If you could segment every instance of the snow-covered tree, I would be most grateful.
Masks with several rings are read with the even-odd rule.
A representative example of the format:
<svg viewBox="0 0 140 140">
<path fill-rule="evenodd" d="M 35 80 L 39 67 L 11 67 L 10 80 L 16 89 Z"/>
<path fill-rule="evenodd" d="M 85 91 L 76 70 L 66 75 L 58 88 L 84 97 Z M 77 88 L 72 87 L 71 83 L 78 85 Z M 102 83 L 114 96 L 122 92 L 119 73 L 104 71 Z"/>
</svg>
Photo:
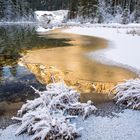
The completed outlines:
<svg viewBox="0 0 140 140">
<path fill-rule="evenodd" d="M 130 12 L 127 6 L 123 11 L 122 18 L 122 23 L 124 24 L 128 24 L 130 20 Z"/>
<path fill-rule="evenodd" d="M 73 6 L 71 7 L 70 8 L 70 14 L 72 10 L 75 9 L 75 16 L 77 19 L 77 16 L 80 17 L 80 21 L 81 19 L 86 22 L 89 21 L 94 21 L 94 19 L 99 19 L 95 21 L 97 21 L 100 23 L 104 23 L 112 22 L 123 23 L 125 24 L 131 22 L 140 22 L 139 16 L 140 14 L 140 1 L 132 0 L 95 0 L 82 0 L 74 1 L 72 0 L 71 2 Z"/>
<path fill-rule="evenodd" d="M 1 20 L 6 20 L 6 21 L 8 20 L 13 21 L 25 19 L 26 20 L 33 20 L 33 12 L 31 8 L 30 2 L 26 0 L 5 0 L 7 1 L 3 0 L 0 0 L 0 16 Z"/>
<path fill-rule="evenodd" d="M 77 1 L 73 0 L 72 0 L 70 6 L 69 10 L 70 8 L 70 10 L 68 14 L 68 18 L 70 19 L 74 19 L 77 18 L 79 10 L 79 6 L 81 8 L 80 4 L 80 0 L 75 0 Z"/>
<path fill-rule="evenodd" d="M 140 23 L 140 0 L 138 0 L 135 6 L 134 15 L 135 20 L 133 20 L 137 23 Z"/>
</svg>

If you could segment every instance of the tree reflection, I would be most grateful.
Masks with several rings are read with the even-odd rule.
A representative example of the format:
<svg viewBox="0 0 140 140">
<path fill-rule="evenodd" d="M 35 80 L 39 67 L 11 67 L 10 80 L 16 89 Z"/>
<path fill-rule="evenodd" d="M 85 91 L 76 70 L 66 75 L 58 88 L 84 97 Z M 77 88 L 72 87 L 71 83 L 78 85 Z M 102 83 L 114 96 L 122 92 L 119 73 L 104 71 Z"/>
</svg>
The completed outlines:
<svg viewBox="0 0 140 140">
<path fill-rule="evenodd" d="M 0 26 L 0 68 L 1 66 L 0 73 L 1 73 L 2 73 L 2 67 L 7 66 L 11 66 L 12 68 L 10 69 L 12 69 L 11 73 L 13 73 L 13 68 L 14 70 L 16 66 L 21 55 L 22 54 L 26 53 L 27 50 L 35 49 L 48 48 L 53 47 L 57 47 L 70 46 L 69 42 L 68 44 L 69 39 L 56 39 L 47 37 L 47 35 L 44 36 L 46 37 L 41 37 L 36 33 L 35 26 L 28 26 L 30 25 L 23 26 L 11 25 L 13 26 L 5 25 L 4 26 Z M 16 73 L 12 74 L 15 75 L 15 74 Z"/>
</svg>

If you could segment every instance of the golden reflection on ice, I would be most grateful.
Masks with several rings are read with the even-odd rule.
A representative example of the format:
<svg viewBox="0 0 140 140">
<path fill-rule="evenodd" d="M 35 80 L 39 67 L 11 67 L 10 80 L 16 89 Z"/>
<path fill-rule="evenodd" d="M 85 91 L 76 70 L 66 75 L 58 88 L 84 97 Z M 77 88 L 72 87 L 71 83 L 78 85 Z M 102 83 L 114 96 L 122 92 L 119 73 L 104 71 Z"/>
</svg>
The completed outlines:
<svg viewBox="0 0 140 140">
<path fill-rule="evenodd" d="M 102 39 L 88 36 L 75 35 L 71 34 L 66 34 L 56 30 L 46 35 L 52 38 L 67 38 L 72 40 L 69 43 L 73 44 L 71 45 L 73 46 L 44 49 L 29 51 L 25 57 L 24 55 L 24 60 L 26 64 L 33 63 L 37 63 L 45 65 L 46 67 L 55 66 L 57 70 L 58 69 L 63 72 L 64 77 L 63 77 L 65 81 L 73 86 L 74 85 L 81 83 L 87 87 L 88 83 L 90 85 L 90 89 L 93 82 L 94 84 L 98 83 L 97 86 L 99 86 L 109 89 L 115 85 L 117 83 L 124 80 L 124 79 L 128 79 L 136 77 L 136 74 L 120 67 L 104 65 L 94 60 L 90 60 L 85 54 L 89 52 L 98 50 L 107 47 L 107 41 Z M 113 83 L 112 85 L 110 84 L 105 85 L 99 84 L 100 82 L 107 83 Z M 91 92 L 91 89 L 90 91 L 88 87 L 88 91 Z"/>
</svg>

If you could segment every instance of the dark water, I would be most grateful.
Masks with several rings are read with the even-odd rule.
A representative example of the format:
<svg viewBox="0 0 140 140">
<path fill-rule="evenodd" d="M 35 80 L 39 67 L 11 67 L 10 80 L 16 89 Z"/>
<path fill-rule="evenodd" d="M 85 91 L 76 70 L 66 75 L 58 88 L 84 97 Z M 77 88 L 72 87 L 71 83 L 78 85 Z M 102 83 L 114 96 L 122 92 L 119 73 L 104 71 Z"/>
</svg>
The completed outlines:
<svg viewBox="0 0 140 140">
<path fill-rule="evenodd" d="M 26 67 L 19 65 L 20 58 L 24 55 L 26 54 L 27 50 L 31 50 L 43 48 L 61 47 L 68 46 L 72 46 L 68 42 L 71 40 L 62 38 L 61 39 L 53 38 L 50 37 L 46 35 L 47 36 L 38 35 L 36 31 L 36 26 L 31 24 L 27 25 L 16 25 L 14 24 L 10 25 L 6 24 L 2 24 L 1 26 L 0 24 L 0 128 L 3 128 L 13 123 L 11 119 L 12 116 L 16 116 L 17 110 L 19 110 L 20 109 L 22 104 L 28 99 L 32 99 L 38 96 L 39 95 L 34 94 L 34 93 L 33 89 L 29 86 L 32 86 L 36 88 L 36 89 L 43 90 L 45 89 L 45 85 L 41 84 L 36 78 L 36 76 L 31 73 Z"/>
<path fill-rule="evenodd" d="M 35 28 L 37 27 L 29 25 L 24 26 L 14 25 L 6 25 L 4 26 L 0 26 L 0 65 L 1 67 L 9 65 L 11 66 L 15 66 L 16 65 L 18 60 L 20 57 L 21 53 L 27 52 L 25 51 L 28 50 L 42 48 L 46 48 L 64 46 L 68 46 L 69 44 L 65 42 L 70 40 L 66 39 L 55 39 L 47 37 L 48 36 L 42 37 L 40 36 L 36 33 Z"/>
<path fill-rule="evenodd" d="M 38 34 L 36 31 L 36 26 L 31 24 L 27 25 L 9 25 L 1 25 L 0 28 L 0 101 L 7 100 L 11 101 L 12 100 L 24 101 L 32 95 L 33 91 L 30 87 L 30 85 L 34 86 L 39 89 L 44 87 L 40 84 L 36 78 L 38 77 L 32 73 L 27 69 L 23 66 L 19 66 L 19 61 L 22 56 L 24 56 L 24 60 L 26 63 L 41 64 L 58 67 L 62 71 L 70 71 L 69 75 L 70 79 L 69 80 L 73 82 L 79 80 L 84 80 L 85 83 L 87 80 L 94 81 L 105 81 L 103 82 L 112 81 L 120 81 L 124 79 L 128 79 L 135 76 L 135 74 L 127 70 L 123 69 L 119 67 L 108 66 L 101 64 L 96 61 L 92 61 L 87 58 L 84 54 L 91 51 L 95 51 L 107 47 L 107 44 L 105 40 L 93 37 L 79 35 L 67 34 L 60 32 L 60 30 L 56 30 L 47 34 Z M 27 50 L 33 50 L 31 51 L 26 54 Z"/>
<path fill-rule="evenodd" d="M 6 67 L 6 69 L 3 67 L 8 66 L 10 66 L 9 73 L 10 71 L 13 76 L 15 75 L 17 70 L 16 66 L 22 53 L 23 55 L 28 50 L 43 48 L 46 48 L 64 46 L 68 46 L 69 44 L 65 42 L 70 40 L 66 39 L 53 39 L 46 36 L 47 37 L 42 37 L 37 34 L 35 30 L 36 27 L 34 26 L 28 25 L 24 26 L 14 25 L 6 25 L 4 26 L 0 26 L 0 80 L 2 77 L 4 72 L 6 74 L 5 70 L 8 71 Z M 8 73 L 7 73 L 8 75 L 10 74 Z"/>
<path fill-rule="evenodd" d="M 26 98 L 30 95 L 32 96 L 33 91 L 30 87 L 30 85 L 32 85 L 38 88 L 43 87 L 36 79 L 34 75 L 28 71 L 25 67 L 21 66 L 18 65 L 19 60 L 23 54 L 25 54 L 27 50 L 30 50 L 42 48 L 47 48 L 65 46 L 71 45 L 68 43 L 69 39 L 65 39 L 61 38 L 62 39 L 57 39 L 51 38 L 46 35 L 45 37 L 41 36 L 36 33 L 36 26 L 26 25 L 1 25 L 0 28 L 0 101 L 7 100 L 11 101 L 12 100 L 26 100 Z"/>
</svg>

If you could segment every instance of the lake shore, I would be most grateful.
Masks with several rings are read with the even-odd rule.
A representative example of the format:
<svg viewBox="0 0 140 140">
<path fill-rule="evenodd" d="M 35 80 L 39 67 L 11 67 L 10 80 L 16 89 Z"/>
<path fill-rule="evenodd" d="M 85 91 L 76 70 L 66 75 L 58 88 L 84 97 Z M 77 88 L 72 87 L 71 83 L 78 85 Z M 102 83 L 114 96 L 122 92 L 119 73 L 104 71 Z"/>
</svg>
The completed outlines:
<svg viewBox="0 0 140 140">
<path fill-rule="evenodd" d="M 140 29 L 140 25 L 138 24 L 121 25 L 119 24 L 86 24 L 88 25 L 74 26 L 72 28 L 72 26 L 67 29 L 63 30 L 64 33 L 69 33 L 83 35 L 94 36 L 108 40 L 108 48 L 94 52 L 91 52 L 86 55 L 92 60 L 96 60 L 95 59 L 100 62 L 107 65 L 120 66 L 128 69 L 137 73 L 138 74 L 140 74 L 140 65 L 139 61 L 140 57 L 138 52 L 140 51 L 140 35 L 139 33 Z"/>
<path fill-rule="evenodd" d="M 95 76 L 91 75 L 88 75 L 83 72 L 83 67 L 85 71 L 90 65 L 95 64 L 98 69 L 104 70 L 106 71 L 100 71 L 100 73 L 95 73 L 97 76 L 95 80 L 100 80 L 97 78 L 99 78 L 103 79 L 108 77 L 109 79 L 104 79 L 105 80 L 103 81 L 108 80 L 109 83 L 112 77 L 114 81 L 119 81 L 123 79 L 128 79 L 133 78 L 137 76 L 136 74 L 126 69 L 116 66 L 109 66 L 96 62 L 96 58 L 94 62 L 94 63 L 89 58 L 88 60 L 86 55 L 82 55 L 85 53 L 89 53 L 91 50 L 95 50 L 94 51 L 106 48 L 106 45 L 103 43 L 100 44 L 105 46 L 101 47 L 98 43 L 98 37 L 97 39 L 87 36 L 80 36 L 60 33 L 55 30 L 53 34 L 53 30 L 50 34 L 50 37 L 55 38 L 71 38 L 73 35 L 73 39 L 70 42 L 71 46 L 67 47 L 60 48 L 43 49 L 28 51 L 28 52 L 24 57 L 24 62 L 27 64 L 35 64 L 35 63 L 43 65 L 52 66 L 52 67 L 57 66 L 62 72 L 67 73 L 69 73 L 69 79 L 70 78 L 74 77 L 73 81 L 75 81 L 77 77 L 82 77 L 83 80 L 84 78 L 84 82 L 89 80 L 93 81 L 95 79 L 89 79 Z M 112 98 L 105 97 L 101 99 L 103 96 L 102 94 L 94 95 L 91 91 L 88 96 L 87 92 L 82 95 L 85 101 L 85 97 L 87 97 L 86 101 L 87 100 L 94 98 L 95 106 L 99 109 L 95 115 L 97 119 L 101 117 L 105 118 L 109 116 L 110 117 L 114 117 L 117 115 L 113 115 L 123 112 L 124 108 L 118 106 L 113 103 Z M 1 123 L 0 123 L 1 127 L 2 128 L 6 127 L 13 123 L 10 119 L 5 117 L 5 124 Z M 38 75 L 32 71 L 33 67 L 28 67 L 30 71 L 34 74 L 38 81 Z M 15 107 L 17 108 L 14 108 L 15 112 L 17 111 L 22 104 L 22 103 L 19 105 Z M 96 49 L 91 47 L 93 44 L 98 46 Z M 113 77 L 112 76 L 111 78 L 112 70 L 113 68 L 114 70 Z M 81 48 L 86 46 L 90 47 L 86 49 L 85 48 L 83 49 Z M 77 76 L 73 75 L 74 71 L 75 70 L 78 72 L 75 72 Z M 84 65 L 80 63 L 83 62 L 89 65 Z M 1 117 L 0 122 L 4 120 L 3 117 Z M 91 73 L 94 69 L 95 65 L 94 66 L 92 69 L 91 67 Z M 63 64 L 64 64 L 70 64 L 66 66 L 65 68 Z M 79 64 L 80 67 L 76 67 L 77 64 Z M 76 48 L 73 52 L 71 50 L 75 48 Z M 71 58 L 68 56 L 73 56 L 73 58 L 69 59 Z M 77 59 L 80 55 L 81 59 Z M 63 63 L 65 62 L 61 60 L 65 60 L 67 62 Z M 59 53 L 61 52 L 65 52 L 65 54 L 63 53 Z M 75 63 L 76 59 L 78 63 Z M 73 71 L 72 73 L 70 72 L 68 71 Z M 16 115 L 14 114 L 9 114 L 12 115 Z M 81 46 L 80 48 L 77 46 Z M 72 67 L 68 66 L 72 65 Z M 109 72 L 108 72 L 110 69 L 111 71 Z M 99 75 L 102 74 L 103 72 L 103 75 Z M 89 69 L 88 72 L 90 72 Z M 49 35 L 48 33 L 47 36 Z M 62 63 L 57 63 L 60 62 Z"/>
</svg>

